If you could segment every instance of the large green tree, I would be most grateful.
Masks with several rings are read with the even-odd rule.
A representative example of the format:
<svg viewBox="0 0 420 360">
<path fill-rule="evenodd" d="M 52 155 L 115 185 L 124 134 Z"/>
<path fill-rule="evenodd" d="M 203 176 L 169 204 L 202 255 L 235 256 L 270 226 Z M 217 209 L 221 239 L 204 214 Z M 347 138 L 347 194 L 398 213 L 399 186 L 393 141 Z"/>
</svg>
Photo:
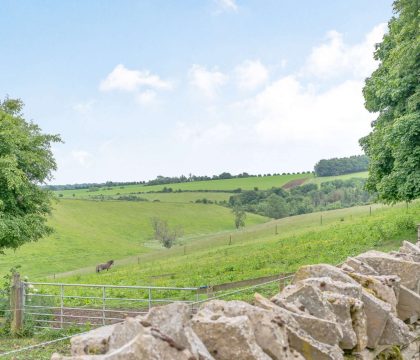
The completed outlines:
<svg viewBox="0 0 420 360">
<path fill-rule="evenodd" d="M 420 196 L 420 46 L 419 24 L 420 18 L 420 0 L 398 0 L 394 2 L 395 16 L 389 21 L 388 32 L 384 37 L 382 42 L 378 44 L 374 57 L 380 62 L 379 66 L 366 81 L 363 91 L 366 109 L 379 115 L 372 125 L 372 130 L 370 134 L 360 140 L 360 144 L 370 159 L 369 176 L 367 184 L 368 189 L 377 193 L 381 201 L 388 203 L 399 201 L 410 201 Z"/>
<path fill-rule="evenodd" d="M 7 98 L 0 102 L 0 253 L 4 253 L 4 249 L 15 249 L 27 242 L 35 241 L 50 233 L 51 229 L 47 224 L 46 216 L 51 210 L 52 193 L 42 189 L 41 185 L 51 178 L 51 172 L 56 169 L 56 164 L 51 151 L 51 143 L 62 141 L 58 135 L 43 134 L 37 125 L 24 119 L 22 113 L 23 104 L 21 100 Z"/>
</svg>

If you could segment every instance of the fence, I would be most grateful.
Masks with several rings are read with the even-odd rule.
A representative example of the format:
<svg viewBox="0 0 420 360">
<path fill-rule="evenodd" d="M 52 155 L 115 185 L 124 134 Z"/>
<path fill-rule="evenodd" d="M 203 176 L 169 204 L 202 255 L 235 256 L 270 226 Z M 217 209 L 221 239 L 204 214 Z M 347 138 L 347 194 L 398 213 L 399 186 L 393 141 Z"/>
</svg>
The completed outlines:
<svg viewBox="0 0 420 360">
<path fill-rule="evenodd" d="M 256 289 L 265 295 L 272 295 L 280 290 L 290 282 L 293 275 L 289 274 L 271 276 L 212 286 L 194 287 L 167 287 L 73 284 L 38 282 L 25 282 L 20 280 L 19 274 L 14 274 L 10 295 L 12 318 L 12 331 L 17 332 L 22 328 L 24 317 L 34 323 L 34 327 L 38 328 L 61 329 L 68 326 L 75 325 L 82 326 L 88 324 L 93 327 L 112 324 L 121 321 L 128 316 L 135 316 L 147 313 L 151 307 L 176 302 L 190 304 L 193 313 L 201 303 L 213 299 L 239 299 L 251 302 Z"/>
</svg>

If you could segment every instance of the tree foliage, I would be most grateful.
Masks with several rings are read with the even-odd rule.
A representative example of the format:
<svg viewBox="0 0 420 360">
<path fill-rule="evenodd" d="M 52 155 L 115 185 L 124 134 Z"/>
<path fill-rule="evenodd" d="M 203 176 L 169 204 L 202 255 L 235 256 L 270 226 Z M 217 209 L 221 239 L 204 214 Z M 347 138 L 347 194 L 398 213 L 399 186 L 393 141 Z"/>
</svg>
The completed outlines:
<svg viewBox="0 0 420 360">
<path fill-rule="evenodd" d="M 243 208 L 237 205 L 233 207 L 232 212 L 234 215 L 234 220 L 236 229 L 238 229 L 245 226 L 246 213 Z"/>
<path fill-rule="evenodd" d="M 374 57 L 380 62 L 379 66 L 366 81 L 363 91 L 367 110 L 378 113 L 378 117 L 372 124 L 372 130 L 370 134 L 360 140 L 360 144 L 370 159 L 369 176 L 367 183 L 367 188 L 372 191 L 377 192 L 381 200 L 388 203 L 399 201 L 410 201 L 420 196 L 420 60 L 419 56 L 420 52 L 420 2 L 416 0 L 396 0 L 394 4 L 394 11 L 397 15 L 388 22 L 388 33 L 378 45 Z"/>
<path fill-rule="evenodd" d="M 346 180 L 335 180 L 321 183 L 320 189 L 317 184 L 310 183 L 295 187 L 287 191 L 281 188 L 274 188 L 267 190 L 258 190 L 244 191 L 229 198 L 228 206 L 269 217 L 278 219 L 283 217 L 319 211 L 335 209 L 371 203 L 374 199 L 374 196 L 364 189 L 365 183 L 364 179 L 355 178 Z"/>
<path fill-rule="evenodd" d="M 22 114 L 23 102 L 18 99 L 6 99 L 0 102 L 0 253 L 9 248 L 15 249 L 27 242 L 35 241 L 50 233 L 51 229 L 46 223 L 46 215 L 50 213 L 52 193 L 39 187 L 51 178 L 51 172 L 56 169 L 56 164 L 51 151 L 51 144 L 60 141 L 60 136 L 43 134 L 38 126 L 34 123 L 25 121 Z"/>
<path fill-rule="evenodd" d="M 366 155 L 359 155 L 353 156 L 340 158 L 324 159 L 320 160 L 314 167 L 315 175 L 320 177 L 327 176 L 333 176 L 346 174 L 364 171 L 368 170 L 369 160 Z"/>
<path fill-rule="evenodd" d="M 151 222 L 154 233 L 154 238 L 160 242 L 165 248 L 171 248 L 176 242 L 179 237 L 182 236 L 183 232 L 181 228 L 170 228 L 167 221 L 156 217 L 151 218 Z"/>
</svg>

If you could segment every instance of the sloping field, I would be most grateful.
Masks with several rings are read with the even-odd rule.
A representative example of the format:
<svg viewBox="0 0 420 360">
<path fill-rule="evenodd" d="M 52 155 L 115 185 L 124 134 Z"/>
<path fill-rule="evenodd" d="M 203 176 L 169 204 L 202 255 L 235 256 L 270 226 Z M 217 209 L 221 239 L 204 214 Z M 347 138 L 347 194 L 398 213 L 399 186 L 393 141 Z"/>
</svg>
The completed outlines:
<svg viewBox="0 0 420 360">
<path fill-rule="evenodd" d="M 120 194 L 139 193 L 155 191 L 162 191 L 164 187 L 171 188 L 175 191 L 179 189 L 191 191 L 204 190 L 212 191 L 216 190 L 223 191 L 232 191 L 239 188 L 246 190 L 251 190 L 257 187 L 260 189 L 268 189 L 274 187 L 280 187 L 293 179 L 312 178 L 313 174 L 299 174 L 297 175 L 284 175 L 257 177 L 239 178 L 220 180 L 201 181 L 160 185 L 147 186 L 141 185 L 134 185 L 110 187 L 109 188 L 105 187 L 100 188 L 99 191 L 89 191 L 88 189 L 56 191 L 57 194 L 61 194 L 65 197 L 72 197 L 74 193 L 76 197 L 89 197 L 89 195 L 114 195 L 118 193 Z"/>
<path fill-rule="evenodd" d="M 94 274 L 92 269 L 83 269 L 74 275 L 61 278 L 60 281 L 76 283 L 90 283 L 171 286 L 197 286 L 222 283 L 273 274 L 293 271 L 304 264 L 325 262 L 335 264 L 350 256 L 369 249 L 389 250 L 398 247 L 402 239 L 416 239 L 416 224 L 420 219 L 420 202 L 409 204 L 408 210 L 402 205 L 392 207 L 376 205 L 372 207 L 372 214 L 370 215 L 371 206 L 364 206 L 303 215 L 285 218 L 249 227 L 242 231 L 230 233 L 228 232 L 192 238 L 183 246 L 177 246 L 169 250 L 148 253 L 139 257 L 139 264 L 136 259 L 122 261 L 109 273 Z"/>
<path fill-rule="evenodd" d="M 61 200 L 56 206 L 50 221 L 55 230 L 53 235 L 37 242 L 24 245 L 15 252 L 9 251 L 1 258 L 0 267 L 0 274 L 4 273 L 12 267 L 18 265 L 22 266 L 21 273 L 33 276 L 43 276 L 88 266 L 93 266 L 100 262 L 104 262 L 111 259 L 118 259 L 151 251 L 147 244 L 153 239 L 152 229 L 150 219 L 156 216 L 168 221 L 169 226 L 183 228 L 185 241 L 192 236 L 200 236 L 206 234 L 234 229 L 234 219 L 230 210 L 221 206 L 196 204 L 156 203 L 114 201 L 110 202 L 104 202 L 77 200 Z M 248 214 L 246 223 L 250 225 L 264 222 L 268 219 L 257 215 Z M 155 241 L 152 246 L 157 246 Z"/>
<path fill-rule="evenodd" d="M 336 180 L 347 180 L 353 178 L 367 178 L 368 176 L 368 172 L 357 172 L 359 173 L 354 173 L 336 176 L 317 177 L 313 177 L 307 182 L 311 183 L 315 183 L 319 185 L 320 184 L 324 182 Z"/>
</svg>

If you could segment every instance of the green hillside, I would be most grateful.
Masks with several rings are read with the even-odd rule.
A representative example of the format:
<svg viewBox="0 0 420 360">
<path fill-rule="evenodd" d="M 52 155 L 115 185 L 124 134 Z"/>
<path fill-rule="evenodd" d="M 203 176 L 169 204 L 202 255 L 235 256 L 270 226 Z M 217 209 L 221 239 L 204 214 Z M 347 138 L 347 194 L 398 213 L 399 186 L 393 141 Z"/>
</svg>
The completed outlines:
<svg viewBox="0 0 420 360">
<path fill-rule="evenodd" d="M 90 198 L 102 195 L 107 196 L 117 196 L 131 194 L 135 194 L 152 201 L 156 199 L 160 201 L 177 202 L 189 202 L 204 198 L 214 201 L 228 200 L 229 195 L 221 193 L 216 193 L 213 191 L 222 191 L 231 192 L 236 189 L 251 190 L 256 187 L 261 190 L 269 189 L 273 187 L 280 187 L 294 180 L 303 179 L 305 184 L 309 182 L 319 184 L 323 182 L 339 179 L 345 180 L 354 177 L 358 177 L 367 178 L 367 172 L 358 173 L 329 177 L 314 177 L 313 174 L 280 175 L 257 177 L 239 178 L 219 180 L 200 181 L 149 186 L 141 185 L 134 185 L 103 187 L 90 189 L 68 190 L 63 190 L 55 191 L 56 195 L 65 198 Z M 181 195 L 170 193 L 163 193 L 151 195 L 145 193 L 162 191 L 165 188 L 171 188 L 173 192 L 178 190 L 187 191 L 193 193 Z"/>
<path fill-rule="evenodd" d="M 103 202 L 79 200 L 61 200 L 56 206 L 49 223 L 56 229 L 54 234 L 35 243 L 26 244 L 16 251 L 7 251 L 0 264 L 0 273 L 4 273 L 13 266 L 22 265 L 21 272 L 32 276 L 43 276 L 87 266 L 93 266 L 99 262 L 150 252 L 154 248 L 158 247 L 157 241 L 152 241 L 152 229 L 150 219 L 156 216 L 166 220 L 170 226 L 183 228 L 184 236 L 180 241 L 185 241 L 194 236 L 229 230 L 233 230 L 234 226 L 233 216 L 229 209 L 215 205 L 137 202 Z M 249 214 L 247 218 L 247 225 L 262 223 L 268 219 L 257 215 Z"/>
<path fill-rule="evenodd" d="M 404 204 L 392 207 L 376 205 L 372 207 L 372 215 L 370 215 L 370 206 L 364 206 L 296 216 L 249 227 L 242 231 L 233 233 L 231 246 L 229 243 L 229 233 L 210 235 L 192 239 L 187 243 L 186 247 L 177 247 L 167 250 L 145 254 L 136 259 L 128 259 L 116 264 L 115 268 L 108 273 L 95 274 L 92 269 L 84 269 L 71 276 L 67 275 L 59 281 L 74 283 L 92 283 L 142 285 L 197 286 L 222 283 L 278 273 L 293 271 L 304 264 L 325 262 L 335 264 L 350 256 L 371 249 L 389 250 L 398 247 L 403 239 L 416 239 L 416 224 L 420 219 L 420 202 L 410 204 L 407 210 Z M 275 234 L 276 224 L 278 234 Z"/>
</svg>

